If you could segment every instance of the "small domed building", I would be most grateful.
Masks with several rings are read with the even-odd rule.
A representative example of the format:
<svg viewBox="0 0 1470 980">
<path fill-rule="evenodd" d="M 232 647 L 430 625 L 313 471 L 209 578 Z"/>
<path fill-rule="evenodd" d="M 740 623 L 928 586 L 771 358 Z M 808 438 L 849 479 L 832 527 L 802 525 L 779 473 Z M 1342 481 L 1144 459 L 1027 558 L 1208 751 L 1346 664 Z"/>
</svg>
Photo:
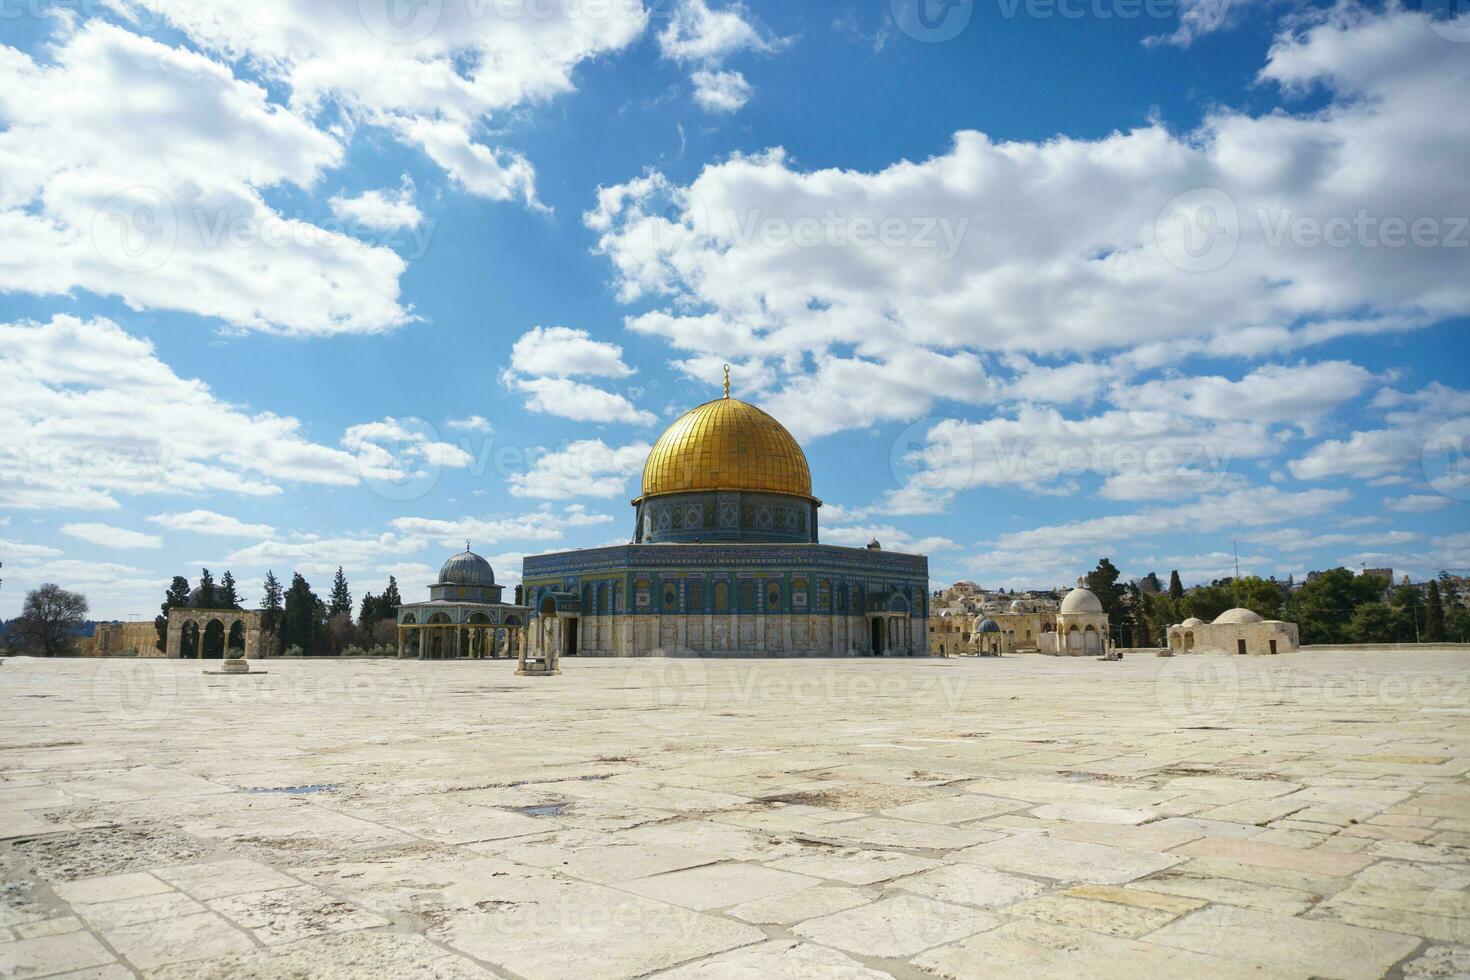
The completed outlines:
<svg viewBox="0 0 1470 980">
<path fill-rule="evenodd" d="M 1079 587 L 1068 592 L 1063 598 L 1055 618 L 1055 630 L 1041 635 L 1039 639 L 1039 651 L 1044 654 L 1064 656 L 1100 656 L 1108 648 L 1109 620 L 1098 597 L 1088 589 Z"/>
<path fill-rule="evenodd" d="M 397 613 L 399 658 L 416 657 L 420 659 L 481 659 L 517 655 L 529 617 L 529 608 L 502 602 L 503 587 L 497 584 L 489 562 L 471 551 L 467 541 L 466 550 L 449 558 L 441 568 L 437 581 L 429 587 L 429 601 L 399 606 Z"/>
<path fill-rule="evenodd" d="M 654 444 L 644 467 L 632 541 L 625 545 L 527 557 L 523 565 L 526 597 L 534 618 L 533 643 L 552 646 L 561 655 L 618 657 L 658 655 L 763 656 L 921 655 L 927 653 L 928 558 L 885 550 L 825 545 L 819 539 L 820 500 L 814 494 L 809 462 L 799 444 L 779 421 L 752 404 L 730 397 L 727 371 L 724 397 L 700 405 L 676 420 Z"/>
<path fill-rule="evenodd" d="M 1200 619 L 1192 617 L 1168 629 L 1168 647 L 1174 653 L 1206 652 L 1242 655 L 1253 654 L 1270 655 L 1297 650 L 1300 645 L 1298 624 L 1273 620 L 1269 621 L 1249 609 L 1233 608 L 1219 615 L 1212 623 L 1206 624 Z"/>
</svg>

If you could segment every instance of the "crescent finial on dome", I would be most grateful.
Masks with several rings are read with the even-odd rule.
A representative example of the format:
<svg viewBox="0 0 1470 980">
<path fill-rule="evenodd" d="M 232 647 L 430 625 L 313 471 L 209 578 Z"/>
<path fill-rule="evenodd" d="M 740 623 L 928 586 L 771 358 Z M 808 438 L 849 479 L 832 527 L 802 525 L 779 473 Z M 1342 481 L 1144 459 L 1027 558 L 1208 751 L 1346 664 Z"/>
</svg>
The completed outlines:
<svg viewBox="0 0 1470 980">
<path fill-rule="evenodd" d="M 724 365 L 724 398 L 729 400 L 731 391 L 730 384 L 731 366 L 728 363 Z"/>
</svg>

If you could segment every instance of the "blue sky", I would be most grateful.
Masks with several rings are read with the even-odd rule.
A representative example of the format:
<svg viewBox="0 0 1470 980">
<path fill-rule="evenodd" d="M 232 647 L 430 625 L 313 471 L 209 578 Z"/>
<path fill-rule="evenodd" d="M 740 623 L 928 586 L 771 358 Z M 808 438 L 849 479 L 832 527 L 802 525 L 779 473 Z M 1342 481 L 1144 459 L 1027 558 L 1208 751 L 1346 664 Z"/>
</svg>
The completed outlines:
<svg viewBox="0 0 1470 980">
<path fill-rule="evenodd" d="M 964 578 L 1007 588 L 1066 584 L 1108 555 L 1131 576 L 1177 568 L 1192 582 L 1228 573 L 1237 541 L 1243 571 L 1283 576 L 1338 564 L 1390 565 L 1416 577 L 1470 566 L 1470 396 L 1464 327 L 1470 322 L 1470 117 L 1470 18 L 1374 6 L 1174 0 L 769 3 L 708 0 L 478 0 L 271 2 L 100 0 L 96 3 L 7 7 L 0 26 L 0 497 L 0 617 L 17 613 L 25 589 L 49 580 L 86 592 L 101 617 L 151 615 L 171 574 L 232 569 L 254 601 L 265 570 L 302 571 L 321 590 L 340 563 L 359 595 L 395 574 L 413 596 L 466 537 L 513 583 L 523 554 L 627 540 L 641 457 L 666 423 L 719 391 L 720 364 L 733 363 L 735 392 L 780 416 L 808 449 L 828 541 L 925 551 L 936 587 Z M 938 33 L 916 28 L 923 2 Z"/>
</svg>

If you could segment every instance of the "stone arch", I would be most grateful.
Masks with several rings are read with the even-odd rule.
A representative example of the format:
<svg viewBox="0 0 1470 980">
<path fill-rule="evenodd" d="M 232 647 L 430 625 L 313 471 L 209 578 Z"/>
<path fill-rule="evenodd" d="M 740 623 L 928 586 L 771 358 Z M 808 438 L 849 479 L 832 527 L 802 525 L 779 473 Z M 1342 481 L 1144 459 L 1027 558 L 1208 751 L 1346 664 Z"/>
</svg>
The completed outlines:
<svg viewBox="0 0 1470 980">
<path fill-rule="evenodd" d="M 227 655 L 232 658 L 244 657 L 246 645 L 246 631 L 243 621 L 236 619 L 229 628 L 226 640 Z"/>
<path fill-rule="evenodd" d="M 1094 655 L 1102 652 L 1102 642 L 1101 635 L 1096 626 L 1092 624 L 1088 624 L 1083 633 L 1084 653 L 1088 655 Z"/>
<path fill-rule="evenodd" d="M 180 656 L 192 659 L 200 657 L 202 652 L 202 638 L 198 622 L 192 618 L 184 622 L 180 630 L 182 643 L 180 652 Z"/>
<path fill-rule="evenodd" d="M 402 625 L 417 625 L 417 620 L 415 614 L 411 612 L 405 613 L 401 621 Z"/>
<path fill-rule="evenodd" d="M 200 655 L 202 659 L 224 659 L 226 654 L 227 630 L 222 620 L 217 617 L 211 617 L 206 621 L 201 637 Z"/>
<path fill-rule="evenodd" d="M 1188 651 L 1195 649 L 1195 636 L 1193 631 L 1186 631 L 1183 635 L 1183 650 Z"/>
</svg>

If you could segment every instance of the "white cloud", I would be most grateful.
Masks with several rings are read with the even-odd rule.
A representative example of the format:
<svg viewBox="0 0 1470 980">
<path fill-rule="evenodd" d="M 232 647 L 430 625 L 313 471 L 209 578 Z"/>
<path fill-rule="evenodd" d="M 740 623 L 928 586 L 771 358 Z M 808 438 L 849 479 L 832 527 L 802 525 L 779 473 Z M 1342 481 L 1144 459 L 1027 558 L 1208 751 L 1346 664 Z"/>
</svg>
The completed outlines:
<svg viewBox="0 0 1470 980">
<path fill-rule="evenodd" d="M 472 415 L 466 418 L 456 419 L 451 419 L 446 422 L 446 427 L 452 430 L 485 434 L 493 433 L 493 426 L 488 420 L 479 415 Z"/>
<path fill-rule="evenodd" d="M 554 415 L 578 421 L 608 423 L 628 423 L 640 425 L 652 425 L 658 418 L 650 412 L 638 409 L 625 397 L 585 383 L 563 378 L 524 378 L 507 373 L 504 377 L 509 388 L 530 395 L 525 406 L 530 411 Z"/>
<path fill-rule="evenodd" d="M 414 185 L 406 175 L 398 191 L 370 190 L 352 198 L 341 194 L 330 198 L 329 205 L 334 215 L 343 222 L 358 225 L 370 231 L 388 231 L 417 228 L 424 220 L 424 215 L 414 202 Z"/>
<path fill-rule="evenodd" d="M 1317 480 L 1335 477 L 1348 477 L 1371 481 L 1375 486 L 1401 485 L 1407 482 L 1406 471 L 1422 475 L 1432 436 L 1448 423 L 1456 423 L 1463 429 L 1465 416 L 1470 415 L 1470 390 L 1453 389 L 1436 382 L 1414 393 L 1385 389 L 1374 398 L 1374 407 L 1384 411 L 1387 427 L 1355 431 L 1343 439 L 1324 440 L 1290 463 L 1289 468 L 1298 479 Z"/>
<path fill-rule="evenodd" d="M 644 441 L 614 448 L 600 440 L 582 440 L 570 444 L 560 451 L 547 452 L 537 456 L 528 472 L 510 475 L 510 491 L 514 496 L 540 499 L 561 500 L 579 497 L 610 498 L 627 494 L 629 481 L 641 472 L 652 446 Z"/>
<path fill-rule="evenodd" d="M 409 517 L 395 519 L 389 524 L 407 537 L 426 539 L 444 547 L 459 547 L 468 539 L 473 547 L 477 544 L 497 544 L 507 541 L 554 541 L 563 538 L 563 523 L 554 513 L 538 511 L 516 517 L 506 518 L 486 518 L 466 517 L 450 520 Z"/>
<path fill-rule="evenodd" d="M 60 550 L 52 547 L 21 542 L 0 538 L 0 564 L 4 564 L 8 567 L 13 568 L 16 562 L 50 558 L 59 558 L 65 553 Z"/>
<path fill-rule="evenodd" d="M 866 547 L 872 540 L 878 540 L 885 550 L 913 554 L 925 554 L 959 547 L 956 543 L 947 537 L 935 536 L 916 538 L 910 534 L 891 525 L 873 525 L 869 526 L 824 526 L 821 536 L 824 543 L 855 547 Z"/>
<path fill-rule="evenodd" d="M 678 0 L 669 23 L 658 36 L 661 53 L 671 60 L 717 63 L 742 50 L 770 51 L 776 44 L 763 37 L 760 31 L 746 18 L 750 15 L 738 2 L 719 10 L 712 9 L 705 0 Z"/>
<path fill-rule="evenodd" d="M 1208 419 L 1287 423 L 1306 426 L 1366 391 L 1374 375 L 1357 365 L 1341 361 L 1327 361 L 1310 364 L 1261 366 L 1235 382 L 1220 376 L 1177 377 L 1131 385 L 1113 392 L 1113 402 Z"/>
<path fill-rule="evenodd" d="M 715 71 L 699 69 L 690 76 L 695 88 L 695 100 L 704 109 L 711 112 L 733 113 L 744 107 L 753 94 L 753 88 L 742 73 L 735 71 Z"/>
<path fill-rule="evenodd" d="M 1230 15 L 1249 5 L 1260 2 L 1260 0 L 1179 0 L 1179 24 L 1171 34 L 1150 37 L 1145 39 L 1145 45 L 1167 44 L 1187 48 L 1199 37 L 1220 30 L 1226 26 L 1230 19 Z"/>
<path fill-rule="evenodd" d="M 1353 534 L 1313 531 L 1297 527 L 1292 527 L 1263 532 L 1253 532 L 1242 535 L 1242 539 L 1267 548 L 1290 553 L 1303 553 L 1323 548 L 1350 545 L 1360 547 L 1393 547 L 1422 540 L 1424 536 L 1418 533 L 1400 531 L 1366 534 L 1359 532 Z M 1337 522 L 1338 527 L 1351 527 L 1362 526 L 1362 519 L 1346 519 Z"/>
<path fill-rule="evenodd" d="M 341 164 L 343 151 L 338 139 L 269 100 L 263 87 L 236 79 L 226 67 L 192 51 L 171 48 L 93 19 L 60 41 L 50 62 L 37 62 L 16 49 L 0 46 L 0 236 L 7 244 L 0 261 L 0 290 L 59 296 L 78 288 L 120 298 L 132 308 L 177 310 L 221 319 L 239 328 L 313 335 L 383 331 L 407 322 L 411 315 L 399 302 L 399 278 L 406 265 L 396 253 L 279 213 L 266 203 L 261 191 L 285 184 L 310 191 L 323 171 Z"/>
<path fill-rule="evenodd" d="M 1001 535 L 996 542 L 998 550 L 1015 552 L 1034 549 L 1102 546 L 1106 549 L 1144 536 L 1218 532 L 1223 529 L 1254 527 L 1319 516 L 1350 497 L 1346 491 L 1314 490 L 1289 494 L 1273 487 L 1258 487 L 1221 495 L 1204 497 L 1185 505 L 1151 508 L 1132 514 L 1096 518 Z"/>
<path fill-rule="evenodd" d="M 562 327 L 538 327 L 522 335 L 512 347 L 511 364 L 515 371 L 538 377 L 559 377 L 590 376 L 620 378 L 630 376 L 634 371 L 623 361 L 623 349 L 617 344 L 593 340 L 587 331 Z"/>
<path fill-rule="evenodd" d="M 1400 513 L 1430 513 L 1441 509 L 1455 502 L 1449 498 L 1435 495 L 1412 494 L 1399 498 L 1385 501 L 1385 509 Z"/>
<path fill-rule="evenodd" d="M 276 530 L 268 524 L 246 523 L 229 516 L 206 510 L 198 509 L 186 512 L 164 513 L 147 516 L 148 521 L 172 530 L 183 531 L 204 535 L 234 537 L 261 537 L 273 535 Z"/>
<path fill-rule="evenodd" d="M 572 378 L 576 376 L 622 378 L 634 373 L 623 360 L 623 349 L 615 344 L 593 340 L 586 331 L 562 327 L 536 327 L 520 337 L 512 347 L 511 367 L 502 372 L 502 381 L 509 389 L 529 394 L 526 405 L 530 411 L 555 415 L 573 420 L 651 425 L 658 419 L 651 412 L 640 410 L 627 397 Z"/>
<path fill-rule="evenodd" d="M 424 151 L 468 192 L 496 200 L 519 196 L 534 205 L 534 169 L 515 151 L 476 142 L 476 135 L 490 122 L 525 104 L 541 102 L 573 90 L 573 71 L 581 62 L 621 50 L 644 32 L 648 14 L 640 2 L 599 4 L 596 11 L 581 4 L 542 4 L 533 9 L 516 3 L 424 3 L 399 6 L 355 0 L 257 0 L 245 6 L 233 0 L 113 0 L 118 7 L 162 15 L 202 47 L 233 60 L 244 59 L 289 89 L 292 107 L 304 114 L 330 107 L 344 109 L 354 121 L 379 128 Z"/>
<path fill-rule="evenodd" d="M 938 359 L 993 352 L 1055 358 L 1058 370 L 1088 354 L 1140 355 L 1130 370 L 1175 363 L 1184 357 L 1255 358 L 1347 335 L 1411 329 L 1470 312 L 1470 248 L 1453 247 L 1470 190 L 1470 118 L 1458 110 L 1470 69 L 1459 48 L 1428 31 L 1418 13 L 1391 10 L 1378 14 L 1339 12 L 1275 44 L 1259 79 L 1291 98 L 1314 83 L 1328 90 L 1325 102 L 1253 116 L 1219 107 L 1194 131 L 1174 134 L 1158 123 L 1093 139 L 1003 142 L 979 132 L 959 132 L 948 153 L 875 171 L 801 169 L 779 148 L 708 165 L 685 187 L 654 171 L 601 192 L 586 221 L 612 265 L 620 299 L 663 301 L 629 325 L 691 357 L 756 359 L 780 367 L 770 401 L 789 391 L 848 409 L 824 416 L 868 425 L 867 391 L 841 383 L 833 360 L 893 366 L 899 352 L 930 351 Z M 1189 403 L 1192 410 L 1220 413 L 1230 392 L 1268 392 L 1269 410 L 1284 416 L 1299 398 L 1268 391 L 1280 368 L 1264 368 L 1245 379 L 1214 381 Z M 1235 234 L 1200 241 L 1199 206 L 1211 187 L 1222 192 L 1216 212 Z M 1394 220 L 1420 220 L 1440 235 L 1392 246 Z M 1364 375 L 1349 365 L 1313 368 L 1361 391 Z M 1332 231 L 1331 246 L 1297 231 L 1302 225 Z M 996 394 L 1011 394 L 1010 378 L 996 371 Z M 954 392 L 935 385 L 928 401 Z M 1156 396 L 1178 398 L 1166 383 Z"/>
<path fill-rule="evenodd" d="M 1021 407 L 1014 418 L 1000 417 L 977 423 L 948 418 L 912 435 L 912 444 L 895 446 L 892 455 L 896 477 L 902 477 L 900 490 L 889 494 L 883 507 L 890 513 L 933 513 L 952 495 L 982 486 L 1014 486 L 1042 493 L 1071 494 L 1079 491 L 1078 477 L 1089 474 L 1107 477 L 1102 493 L 1105 498 L 1126 500 L 1178 498 L 1237 488 L 1242 476 L 1232 470 L 1244 460 L 1272 456 L 1279 448 L 1263 425 L 1237 421 L 1212 423 L 1158 411 L 1110 411 L 1081 419 L 1068 418 L 1055 408 Z"/>
<path fill-rule="evenodd" d="M 364 474 L 390 479 L 399 479 L 404 475 L 403 464 L 466 469 L 475 459 L 462 447 L 436 440 L 428 427 L 417 421 L 387 417 L 380 421 L 351 426 L 344 433 L 341 445 L 357 454 Z"/>
<path fill-rule="evenodd" d="M 60 532 L 76 539 L 114 549 L 160 549 L 164 540 L 159 536 L 147 534 L 102 523 L 71 523 L 63 526 Z"/>
<path fill-rule="evenodd" d="M 668 24 L 658 37 L 661 53 L 666 59 L 697 66 L 691 75 L 697 104 L 709 112 L 730 113 L 740 110 L 749 100 L 754 90 L 741 72 L 719 70 L 727 59 L 743 51 L 771 53 L 786 45 L 788 40 L 770 36 L 756 25 L 747 10 L 740 3 L 732 3 L 722 9 L 712 9 L 706 0 L 678 0 Z"/>
<path fill-rule="evenodd" d="M 45 324 L 0 324 L 0 498 L 15 509 L 65 508 L 117 509 L 115 494 L 228 492 L 254 496 L 280 495 L 283 483 L 352 486 L 364 481 L 400 482 L 432 466 L 465 467 L 474 460 L 461 448 L 435 440 L 428 428 L 392 418 L 348 428 L 338 449 L 310 441 L 297 419 L 222 402 L 202 381 L 177 376 L 148 341 L 128 334 L 112 321 L 57 316 Z"/>
</svg>

